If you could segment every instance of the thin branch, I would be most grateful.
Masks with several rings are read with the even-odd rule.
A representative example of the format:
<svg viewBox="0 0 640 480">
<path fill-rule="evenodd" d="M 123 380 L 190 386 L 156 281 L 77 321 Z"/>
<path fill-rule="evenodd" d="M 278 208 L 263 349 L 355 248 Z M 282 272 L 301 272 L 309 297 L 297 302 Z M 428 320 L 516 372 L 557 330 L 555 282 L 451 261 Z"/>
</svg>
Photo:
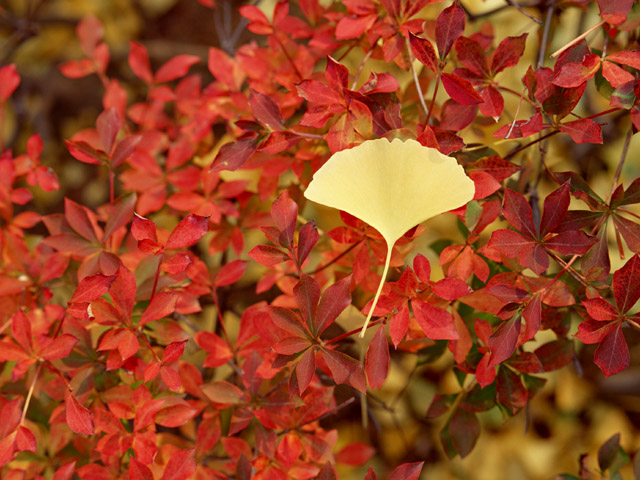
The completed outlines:
<svg viewBox="0 0 640 480">
<path fill-rule="evenodd" d="M 414 62 L 415 58 L 411 49 L 408 37 L 405 40 L 406 47 L 408 51 L 410 68 L 412 73 L 413 79 L 419 98 L 421 104 L 426 116 L 429 117 L 429 111 L 426 104 L 416 71 L 414 67 Z"/>
<path fill-rule="evenodd" d="M 540 25 L 543 25 L 543 22 L 539 19 L 530 14 L 523 9 L 522 6 L 516 3 L 512 0 L 505 0 L 509 5 L 515 8 L 522 14 L 534 22 Z"/>
<path fill-rule="evenodd" d="M 631 138 L 633 134 L 633 127 L 631 126 L 628 131 L 626 136 L 624 145 L 622 150 L 620 159 L 612 182 L 608 203 L 610 202 L 619 180 L 629 149 Z"/>
<path fill-rule="evenodd" d="M 572 46 L 578 43 L 592 32 L 599 28 L 608 21 L 608 19 L 613 15 L 609 14 L 604 17 L 599 23 L 593 26 L 571 41 L 564 46 L 559 49 L 549 57 L 554 58 L 558 56 L 563 52 Z"/>
<path fill-rule="evenodd" d="M 365 240 L 360 240 L 350 246 L 335 257 L 323 265 L 318 267 L 312 271 L 307 273 L 309 275 L 314 275 L 319 272 L 325 269 L 334 264 L 357 246 L 361 244 Z"/>
<path fill-rule="evenodd" d="M 551 23 L 553 16 L 555 5 L 555 3 L 552 3 L 547 11 L 544 28 L 541 41 L 539 55 L 538 59 L 537 68 L 541 68 L 543 65 L 548 41 L 548 37 Z"/>
<path fill-rule="evenodd" d="M 361 61 L 358 68 L 356 72 L 350 89 L 355 90 L 360 75 L 366 63 L 371 56 L 373 52 L 373 49 L 368 51 Z"/>
</svg>

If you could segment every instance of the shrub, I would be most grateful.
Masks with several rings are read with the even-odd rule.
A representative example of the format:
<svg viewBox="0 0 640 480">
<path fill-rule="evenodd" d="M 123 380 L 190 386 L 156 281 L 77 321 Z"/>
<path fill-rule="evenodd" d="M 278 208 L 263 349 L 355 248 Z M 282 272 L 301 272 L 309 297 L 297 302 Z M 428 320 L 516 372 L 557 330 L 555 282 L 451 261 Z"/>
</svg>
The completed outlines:
<svg viewBox="0 0 640 480">
<path fill-rule="evenodd" d="M 595 344 L 594 362 L 607 377 L 630 366 L 627 332 L 640 326 L 634 306 L 640 295 L 640 228 L 634 208 L 640 201 L 640 180 L 621 183 L 631 139 L 639 126 L 637 25 L 638 5 L 629 0 L 507 3 L 512 13 L 525 19 L 528 32 L 507 37 L 482 19 L 496 17 L 503 8 L 475 15 L 458 2 L 386 0 L 284 1 L 267 14 L 254 4 L 238 8 L 254 39 L 228 52 L 211 46 L 206 63 L 197 55 L 181 54 L 153 67 L 145 45 L 131 41 L 126 75 L 113 68 L 100 19 L 87 15 L 76 27 L 84 57 L 59 65 L 68 82 L 94 75 L 102 85 L 102 108 L 93 128 L 80 130 L 65 141 L 68 153 L 108 183 L 108 202 L 90 206 L 66 196 L 62 213 L 41 212 L 32 197 L 61 188 L 55 172 L 40 162 L 44 143 L 36 132 L 18 154 L 2 129 L 1 183 L 0 356 L 0 467 L 3 478 L 153 479 L 222 478 L 286 479 L 337 478 L 336 465 L 368 466 L 367 480 L 378 478 L 369 463 L 375 453 L 370 441 L 349 439 L 331 420 L 347 411 L 373 429 L 379 409 L 390 411 L 416 377 L 430 373 L 456 379 L 455 390 L 442 389 L 420 406 L 427 419 L 441 418 L 438 436 L 446 457 L 468 456 L 481 433 L 480 413 L 494 410 L 509 418 L 524 410 L 552 372 L 573 363 L 580 344 Z M 596 191 L 574 145 L 603 143 L 621 141 L 619 160 L 604 195 Z M 548 58 L 559 14 L 583 9 L 594 25 Z M 401 465 L 377 464 L 378 475 L 394 479 L 418 479 L 425 459 L 413 453 Z M 0 68 L 0 112 L 4 120 L 22 77 L 11 63 Z M 627 460 L 616 436 L 601 448 L 600 468 L 615 473 Z M 415 365 L 396 397 L 381 390 L 393 369 L 405 369 L 408 362 Z M 304 197 L 311 181 L 319 181 L 311 199 L 341 208 L 340 217 Z M 420 222 L 445 210 L 451 222 L 435 228 Z M 432 169 L 427 158 L 439 163 L 446 154 L 451 171 Z M 610 260 L 609 238 L 614 239 L 621 262 Z M 335 153 L 330 173 L 316 174 Z M 345 164 L 363 151 L 347 177 Z M 620 127 L 603 131 L 603 119 Z"/>
</svg>

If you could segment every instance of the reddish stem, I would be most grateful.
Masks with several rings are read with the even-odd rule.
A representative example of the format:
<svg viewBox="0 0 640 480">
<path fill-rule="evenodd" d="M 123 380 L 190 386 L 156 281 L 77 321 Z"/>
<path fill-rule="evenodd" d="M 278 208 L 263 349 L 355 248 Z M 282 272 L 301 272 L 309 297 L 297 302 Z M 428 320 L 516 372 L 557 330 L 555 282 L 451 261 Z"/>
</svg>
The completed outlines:
<svg viewBox="0 0 640 480">
<path fill-rule="evenodd" d="M 159 279 L 160 273 L 160 268 L 163 260 L 164 254 L 159 255 L 159 260 L 155 276 L 151 294 L 150 301 L 154 298 L 156 291 Z"/>
</svg>

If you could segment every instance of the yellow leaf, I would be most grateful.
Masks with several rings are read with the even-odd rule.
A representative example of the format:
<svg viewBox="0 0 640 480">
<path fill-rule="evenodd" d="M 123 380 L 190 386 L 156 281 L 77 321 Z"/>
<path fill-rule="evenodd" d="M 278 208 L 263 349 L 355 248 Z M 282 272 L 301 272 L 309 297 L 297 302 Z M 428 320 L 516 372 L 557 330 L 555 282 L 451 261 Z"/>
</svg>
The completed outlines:
<svg viewBox="0 0 640 480">
<path fill-rule="evenodd" d="M 342 210 L 362 220 L 378 230 L 387 243 L 387 257 L 380 284 L 361 334 L 363 336 L 375 307 L 388 271 L 392 248 L 397 240 L 413 227 L 434 216 L 462 206 L 472 199 L 475 191 L 473 181 L 466 176 L 463 169 L 454 158 L 443 155 L 436 149 L 425 147 L 415 140 L 395 140 L 377 139 L 367 141 L 353 148 L 337 152 L 317 171 L 304 194 L 306 198 L 320 204 Z"/>
</svg>

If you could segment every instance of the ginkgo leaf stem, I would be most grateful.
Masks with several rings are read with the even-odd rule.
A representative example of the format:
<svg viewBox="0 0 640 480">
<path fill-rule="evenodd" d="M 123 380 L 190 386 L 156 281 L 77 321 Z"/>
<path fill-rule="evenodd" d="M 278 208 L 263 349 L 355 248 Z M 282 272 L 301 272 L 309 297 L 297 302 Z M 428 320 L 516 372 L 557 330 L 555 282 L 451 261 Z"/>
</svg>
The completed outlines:
<svg viewBox="0 0 640 480">
<path fill-rule="evenodd" d="M 390 264 L 393 245 L 387 245 L 387 254 L 383 271 L 379 285 L 372 304 L 368 314 L 365 322 L 360 333 L 360 338 L 364 338 L 367 329 L 373 313 L 375 309 L 381 293 L 388 271 Z"/>
</svg>

